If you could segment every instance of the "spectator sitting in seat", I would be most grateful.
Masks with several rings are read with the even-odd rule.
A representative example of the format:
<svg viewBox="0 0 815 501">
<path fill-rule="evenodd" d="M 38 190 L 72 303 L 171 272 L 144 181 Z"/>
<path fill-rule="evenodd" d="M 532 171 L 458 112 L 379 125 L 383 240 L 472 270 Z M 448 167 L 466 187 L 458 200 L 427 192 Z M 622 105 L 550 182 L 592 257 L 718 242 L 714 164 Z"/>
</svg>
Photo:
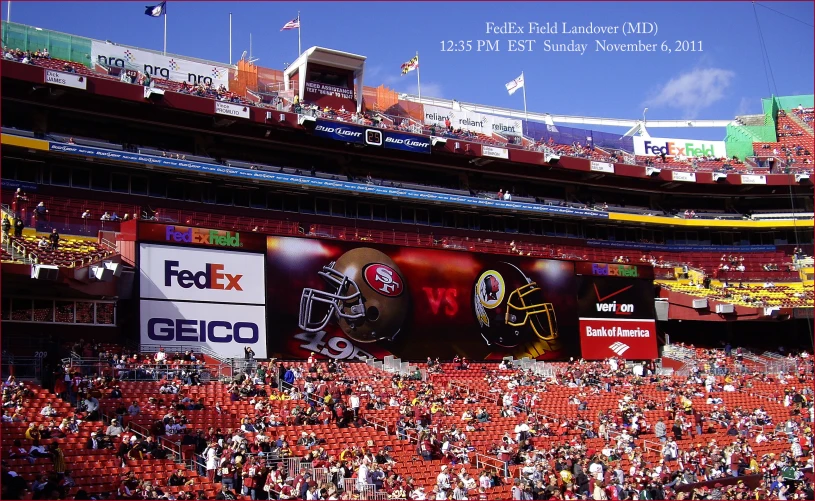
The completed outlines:
<svg viewBox="0 0 815 501">
<path fill-rule="evenodd" d="M 111 216 L 110 215 L 107 211 L 101 216 L 100 220 L 103 221 L 109 221 L 111 220 Z"/>
<path fill-rule="evenodd" d="M 47 239 L 43 236 L 38 243 L 38 247 L 40 251 L 44 251 L 48 249 L 50 245 Z"/>
<path fill-rule="evenodd" d="M 117 419 L 113 419 L 108 427 L 106 431 L 106 435 L 110 437 L 118 437 L 124 432 L 124 428 L 119 423 Z"/>
<path fill-rule="evenodd" d="M 52 406 L 52 402 L 49 400 L 44 407 L 40 410 L 40 415 L 48 417 L 54 417 L 58 415 L 58 413 Z"/>
</svg>

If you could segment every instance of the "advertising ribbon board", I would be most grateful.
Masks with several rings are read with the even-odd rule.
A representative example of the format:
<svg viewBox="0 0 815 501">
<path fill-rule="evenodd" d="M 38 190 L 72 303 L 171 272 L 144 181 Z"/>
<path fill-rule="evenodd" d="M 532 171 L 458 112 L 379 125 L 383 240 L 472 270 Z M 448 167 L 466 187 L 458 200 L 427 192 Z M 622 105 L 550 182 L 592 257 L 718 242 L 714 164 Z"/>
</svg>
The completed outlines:
<svg viewBox="0 0 815 501">
<path fill-rule="evenodd" d="M 650 156 L 659 156 L 664 155 L 672 157 L 681 156 L 690 158 L 697 157 L 727 158 L 727 153 L 724 141 L 714 141 L 687 139 L 667 138 L 660 138 L 636 136 L 633 137 L 634 151 L 635 155 Z"/>
<path fill-rule="evenodd" d="M 226 65 L 199 62 L 173 55 L 164 55 L 159 53 L 97 41 L 91 41 L 91 61 L 104 67 L 115 67 L 127 70 L 132 70 L 155 77 L 176 82 L 184 82 L 195 85 L 202 84 L 210 84 L 216 88 L 223 86 L 229 89 L 229 69 Z"/>
</svg>

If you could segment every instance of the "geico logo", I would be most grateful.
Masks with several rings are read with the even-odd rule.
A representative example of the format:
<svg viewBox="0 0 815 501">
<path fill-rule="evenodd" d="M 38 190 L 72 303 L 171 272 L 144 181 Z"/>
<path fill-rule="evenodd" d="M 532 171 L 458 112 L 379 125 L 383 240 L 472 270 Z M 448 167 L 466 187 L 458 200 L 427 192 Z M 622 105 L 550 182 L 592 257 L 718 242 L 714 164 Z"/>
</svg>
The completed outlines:
<svg viewBox="0 0 815 501">
<path fill-rule="evenodd" d="M 144 74 L 161 77 L 170 81 L 172 72 L 170 68 L 162 67 L 156 65 L 144 64 L 141 69 Z M 124 59 L 112 56 L 103 56 L 99 55 L 97 59 L 100 64 L 113 67 L 125 68 L 128 65 Z M 187 73 L 187 81 L 191 83 L 198 84 L 202 83 L 211 85 L 213 81 L 211 77 L 206 76 L 193 73 Z"/>
<path fill-rule="evenodd" d="M 427 147 L 429 143 L 421 141 L 410 139 L 399 139 L 391 137 L 387 137 L 385 141 L 386 143 L 401 144 L 411 147 Z"/>
<path fill-rule="evenodd" d="M 316 131 L 321 131 L 329 133 L 333 133 L 341 136 L 354 137 L 358 137 L 362 135 L 362 132 L 356 132 L 340 127 L 328 127 L 321 125 L 317 125 L 315 128 Z"/>
<path fill-rule="evenodd" d="M 257 324 L 249 322 L 237 322 L 233 324 L 226 321 L 213 321 L 186 319 L 152 318 L 147 321 L 148 338 L 155 341 L 203 342 L 224 343 L 235 342 L 245 344 L 252 344 L 258 342 L 260 330 Z"/>
<path fill-rule="evenodd" d="M 173 277 L 176 277 L 176 283 L 181 287 L 187 289 L 194 286 L 199 289 L 206 289 L 229 290 L 243 291 L 239 283 L 243 275 L 223 273 L 224 264 L 207 263 L 204 270 L 195 273 L 189 270 L 178 270 L 179 262 L 175 261 L 165 260 L 165 287 L 172 287 Z"/>
<path fill-rule="evenodd" d="M 634 312 L 634 304 L 625 304 L 621 303 L 619 304 L 615 302 L 609 303 L 596 303 L 596 307 L 598 312 L 608 312 L 615 313 L 619 315 L 629 314 Z"/>
</svg>

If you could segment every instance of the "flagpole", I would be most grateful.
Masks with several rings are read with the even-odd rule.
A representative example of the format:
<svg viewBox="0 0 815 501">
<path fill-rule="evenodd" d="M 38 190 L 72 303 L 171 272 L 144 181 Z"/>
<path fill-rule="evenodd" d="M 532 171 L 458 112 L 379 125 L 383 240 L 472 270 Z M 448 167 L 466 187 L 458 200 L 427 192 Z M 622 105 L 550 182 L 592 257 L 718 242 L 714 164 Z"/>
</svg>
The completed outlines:
<svg viewBox="0 0 815 501">
<path fill-rule="evenodd" d="M 232 65 L 232 14 L 230 11 L 229 16 L 229 64 Z"/>
<path fill-rule="evenodd" d="M 167 14 L 165 9 L 164 16 L 164 41 L 163 52 L 166 57 L 167 34 Z M 166 9 L 166 2 L 164 8 Z"/>
<path fill-rule="evenodd" d="M 420 76 L 420 71 L 419 54 L 417 50 L 416 54 L 417 62 L 417 68 L 416 66 L 417 74 L 417 88 L 419 101 L 421 102 L 421 97 Z"/>
<path fill-rule="evenodd" d="M 7 22 L 10 22 L 11 2 L 11 0 L 9 0 L 7 3 Z"/>
<path fill-rule="evenodd" d="M 526 89 L 524 72 L 522 70 L 522 75 L 521 75 L 523 83 L 522 89 L 523 93 L 524 109 L 526 121 L 528 122 L 528 118 L 527 107 L 526 98 L 525 87 Z"/>
<path fill-rule="evenodd" d="M 301 43 L 301 26 L 300 13 L 298 10 L 298 57 L 302 54 Z"/>
</svg>

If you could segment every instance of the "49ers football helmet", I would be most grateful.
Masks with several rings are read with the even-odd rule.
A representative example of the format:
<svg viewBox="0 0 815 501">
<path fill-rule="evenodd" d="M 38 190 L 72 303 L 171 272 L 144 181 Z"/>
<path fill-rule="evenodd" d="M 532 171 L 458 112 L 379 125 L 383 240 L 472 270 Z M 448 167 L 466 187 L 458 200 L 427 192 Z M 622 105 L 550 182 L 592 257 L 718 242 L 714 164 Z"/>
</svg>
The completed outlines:
<svg viewBox="0 0 815 501">
<path fill-rule="evenodd" d="M 482 336 L 489 346 L 494 345 L 506 348 L 513 348 L 521 344 L 536 341 L 540 342 L 544 350 L 553 351 L 559 349 L 557 323 L 553 305 L 544 301 L 544 296 L 539 286 L 514 265 L 506 262 L 500 262 L 491 267 L 482 271 L 473 287 L 474 291 L 473 303 L 474 313 L 479 323 Z"/>
<path fill-rule="evenodd" d="M 318 273 L 327 283 L 327 290 L 305 288 L 300 299 L 299 327 L 308 332 L 316 332 L 324 329 L 333 318 L 347 336 L 357 342 L 368 343 L 383 339 L 392 340 L 401 330 L 409 309 L 409 295 L 406 289 L 407 285 L 399 268 L 388 256 L 377 250 L 369 248 L 356 248 L 345 253 L 336 261 L 324 267 Z"/>
</svg>

